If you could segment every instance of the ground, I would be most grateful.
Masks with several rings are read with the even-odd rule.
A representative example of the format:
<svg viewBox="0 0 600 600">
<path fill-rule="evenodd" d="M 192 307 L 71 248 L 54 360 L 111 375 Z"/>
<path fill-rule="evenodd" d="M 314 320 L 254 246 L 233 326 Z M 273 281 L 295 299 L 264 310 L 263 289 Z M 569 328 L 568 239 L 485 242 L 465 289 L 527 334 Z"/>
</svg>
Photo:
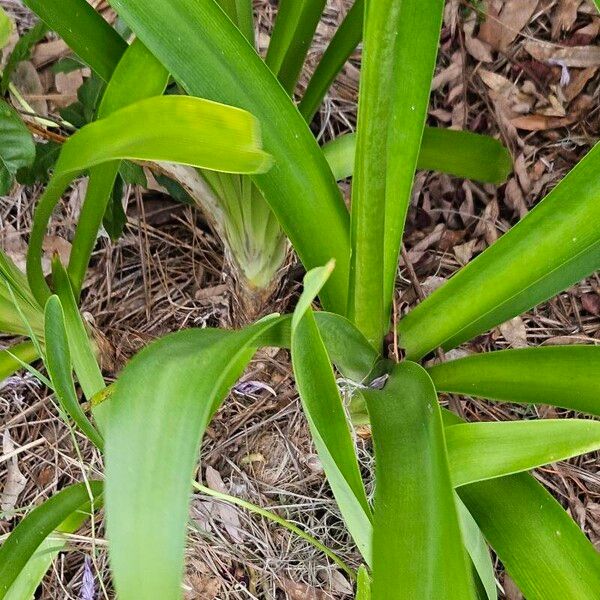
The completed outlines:
<svg viewBox="0 0 600 600">
<path fill-rule="evenodd" d="M 481 185 L 433 173 L 417 174 L 407 228 L 406 249 L 397 281 L 396 309 L 403 313 L 519 220 L 563 177 L 600 135 L 599 19 L 590 0 L 492 0 L 488 2 L 448 0 L 429 115 L 429 124 L 495 135 L 511 150 L 515 171 L 504 186 Z M 126 359 L 152 339 L 183 327 L 215 325 L 228 321 L 230 297 L 222 273 L 222 250 L 200 214 L 157 191 L 129 190 L 127 234 L 116 244 L 100 238 L 85 287 L 83 309 L 97 340 L 108 380 L 114 378 Z M 287 352 L 261 352 L 212 423 L 205 440 L 198 480 L 275 511 L 306 529 L 355 567 L 360 560 L 343 528 L 326 483 L 295 394 Z M 186 581 L 187 597 L 208 599 L 288 598 L 292 600 L 349 597 L 350 585 L 322 554 L 280 527 L 196 493 L 192 503 Z M 68 484 L 102 474 L 101 458 L 83 438 L 64 425 L 48 392 L 29 376 L 12 378 L 0 391 L 0 419 L 4 454 L 16 451 L 0 464 L 3 511 L 15 514 L 0 520 L 0 533 L 11 529 L 15 517 Z M 597 274 L 545 304 L 454 351 L 454 355 L 512 347 L 573 343 L 600 343 L 600 280 Z M 536 470 L 536 474 L 600 548 L 600 478 L 597 453 Z M 91 557 L 101 598 L 111 596 L 101 513 L 94 524 L 69 538 L 70 552 L 62 554 L 44 581 L 40 599 L 79 598 L 85 557 Z M 38 45 L 22 82 L 37 110 L 52 112 L 71 101 L 83 74 L 61 78 L 48 67 L 66 52 L 60 42 L 46 40 Z M 359 56 L 358 49 L 331 91 L 313 127 L 323 142 L 355 127 Z M 42 189 L 18 187 L 0 201 L 0 242 L 13 258 L 22 264 L 34 204 Z M 503 420 L 564 415 L 565 411 L 460 399 L 460 407 L 469 420 Z M 46 251 L 67 254 L 86 182 L 79 182 L 66 197 L 54 220 Z M 347 0 L 330 0 L 308 60 L 299 93 L 348 6 Z M 276 11 L 276 2 L 255 0 L 260 46 L 264 50 Z M 18 0 L 0 0 L 0 4 L 15 16 L 21 33 L 34 21 Z M 371 471 L 369 437 L 361 431 L 356 440 L 367 480 Z M 294 296 L 301 271 L 292 258 L 281 295 Z M 503 598 L 514 600 L 521 597 L 497 565 Z M 110 18 L 104 2 L 92 2 Z"/>
</svg>

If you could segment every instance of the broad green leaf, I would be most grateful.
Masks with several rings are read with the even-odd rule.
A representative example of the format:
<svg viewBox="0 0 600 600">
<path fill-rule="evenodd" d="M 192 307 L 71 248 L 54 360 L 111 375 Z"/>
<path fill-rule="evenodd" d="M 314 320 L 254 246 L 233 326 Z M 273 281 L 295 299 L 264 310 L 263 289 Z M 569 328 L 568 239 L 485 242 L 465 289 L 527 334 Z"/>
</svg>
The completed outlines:
<svg viewBox="0 0 600 600">
<path fill-rule="evenodd" d="M 525 217 L 507 233 L 427 298 L 399 322 L 400 343 L 411 359 L 420 358 L 437 347 L 452 348 L 544 301 L 593 272 L 600 266 L 600 229 L 595 225 L 600 219 L 600 179 L 597 175 L 600 164 L 600 144 L 597 144 L 561 182 Z"/>
<path fill-rule="evenodd" d="M 10 189 L 17 171 L 21 168 L 30 166 L 35 158 L 35 147 L 32 136 L 16 111 L 3 100 L 0 100 L 0 195 L 6 195 Z"/>
<path fill-rule="evenodd" d="M 600 555 L 574 522 L 552 496 L 528 474 L 518 474 L 464 486 L 458 489 L 459 494 L 508 572 L 528 600 L 597 600 L 600 587 Z"/>
<path fill-rule="evenodd" d="M 463 178 L 499 184 L 505 181 L 510 171 L 512 163 L 509 151 L 498 141 L 491 137 L 464 131 L 425 127 L 416 169 L 438 171 Z M 345 134 L 323 146 L 323 151 L 337 180 L 341 180 L 351 176 L 354 170 L 356 139 L 356 134 Z"/>
<path fill-rule="evenodd" d="M 339 190 L 313 135 L 291 100 L 269 69 L 213 0 L 175 0 L 168 3 L 142 0 L 111 0 L 111 4 L 150 50 L 165 66 L 188 93 L 244 108 L 253 114 L 261 124 L 265 150 L 273 155 L 275 163 L 270 172 L 252 177 L 308 270 L 322 265 L 332 258 L 336 258 L 336 269 L 320 296 L 325 308 L 339 314 L 345 314 L 350 252 L 348 214 Z"/>
<path fill-rule="evenodd" d="M 296 307 L 292 321 L 291 344 L 292 363 L 296 384 L 309 425 L 312 437 L 329 483 L 347 527 L 366 563 L 371 564 L 371 511 L 366 496 L 346 415 L 329 358 L 310 305 L 329 275 L 332 265 L 311 270 L 305 277 L 305 287 Z"/>
<path fill-rule="evenodd" d="M 371 600 L 371 583 L 369 575 L 367 570 L 363 564 L 359 568 L 357 578 L 357 591 L 356 595 L 355 600 Z"/>
<path fill-rule="evenodd" d="M 474 581 L 479 595 L 488 600 L 497 600 L 497 590 L 495 578 L 495 570 L 491 558 L 489 549 L 484 537 L 476 522 L 458 495 L 455 492 L 454 497 L 456 504 L 463 541 L 466 549 L 470 557 L 474 572 Z"/>
<path fill-rule="evenodd" d="M 70 486 L 62 490 L 34 509 L 23 519 L 19 523 L 0 547 L 0 599 L 4 599 L 12 585 L 26 566 L 28 562 L 47 537 L 77 511 L 90 504 L 94 499 L 99 497 L 102 491 L 102 484 L 98 481 L 89 481 L 88 484 L 83 483 Z"/>
<path fill-rule="evenodd" d="M 35 158 L 32 164 L 29 166 L 21 168 L 17 171 L 16 177 L 17 181 L 23 185 L 33 185 L 37 183 L 46 184 L 50 177 L 50 171 L 53 169 L 60 152 L 61 144 L 52 141 L 44 142 L 39 141 L 35 145 Z"/>
<path fill-rule="evenodd" d="M 452 482 L 455 487 L 483 480 L 513 474 L 596 450 L 600 448 L 600 422 L 580 419 L 551 419 L 546 420 L 503 422 L 490 422 L 458 424 L 445 428 L 446 441 Z"/>
<path fill-rule="evenodd" d="M 298 108 L 303 117 L 310 123 L 323 101 L 328 90 L 345 63 L 356 48 L 362 37 L 362 32 L 365 8 L 364 0 L 355 0 L 324 53 L 309 82 Z"/>
<path fill-rule="evenodd" d="M 257 122 L 250 114 L 242 110 L 201 99 L 184 96 L 167 96 L 145 99 L 115 111 L 105 118 L 89 124 L 77 132 L 64 144 L 52 178 L 35 211 L 27 261 L 28 277 L 32 291 L 40 303 L 50 294 L 41 269 L 41 251 L 47 224 L 56 204 L 72 179 L 84 170 L 104 163 L 126 158 L 144 160 L 177 162 L 210 169 L 247 173 L 266 170 L 269 166 L 271 157 L 261 150 Z"/>
<path fill-rule="evenodd" d="M 0 382 L 13 374 L 22 368 L 22 363 L 30 363 L 39 358 L 35 345 L 31 342 L 24 342 L 12 346 L 4 350 L 0 350 Z"/>
<path fill-rule="evenodd" d="M 326 0 L 280 0 L 276 19 L 265 61 L 268 66 L 278 78 L 287 93 L 292 94 L 295 88 L 311 42 L 313 38 L 322 13 L 325 7 Z"/>
<path fill-rule="evenodd" d="M 24 3 L 44 21 L 50 29 L 58 33 L 72 50 L 104 80 L 108 81 L 127 45 L 115 30 L 84 0 L 24 0 Z"/>
<path fill-rule="evenodd" d="M 29 31 L 20 37 L 10 55 L 2 73 L 2 78 L 0 86 L 0 91 L 4 94 L 7 92 L 12 75 L 18 63 L 29 58 L 32 47 L 41 39 L 45 36 L 48 30 L 44 23 L 38 23 L 32 27 Z"/>
<path fill-rule="evenodd" d="M 600 378 L 600 346 L 567 346 L 544 347 L 509 350 L 478 354 L 432 366 L 428 371 L 438 391 L 461 394 L 501 401 L 554 405 L 600 416 L 600 399 L 598 395 L 598 382 Z"/>
<path fill-rule="evenodd" d="M 106 516 L 113 577 L 120 600 L 137 600 L 141 598 L 180 599 L 190 485 L 202 436 L 210 419 L 259 346 L 259 337 L 278 321 L 271 319 L 241 331 L 225 331 L 210 329 L 181 331 L 154 342 L 130 361 L 116 382 L 108 405 L 110 426 L 106 433 Z"/>
<path fill-rule="evenodd" d="M 78 400 L 72 377 L 72 369 L 71 356 L 65 323 L 64 313 L 58 296 L 53 295 L 48 299 L 45 309 L 45 328 L 46 350 L 45 363 L 57 398 L 63 410 L 70 416 L 80 429 L 98 448 L 102 449 L 103 445 L 102 438 L 87 417 Z"/>
<path fill-rule="evenodd" d="M 375 471 L 376 485 L 374 511 L 373 570 L 372 597 L 376 600 L 392 598 L 411 600 L 450 598 L 458 600 L 475 598 L 475 591 L 462 540 L 446 454 L 442 422 L 435 389 L 426 372 L 417 364 L 406 361 L 395 365 L 383 390 L 364 391 L 370 416 L 375 453 Z"/>
<path fill-rule="evenodd" d="M 0 51 L 7 45 L 14 28 L 14 24 L 9 16 L 1 6 L 0 9 Z"/>
<path fill-rule="evenodd" d="M 350 318 L 376 348 L 380 347 L 388 325 L 401 240 L 426 116 L 441 27 L 443 0 L 383 0 L 367 3 L 359 100 L 356 157 L 352 190 L 351 225 L 352 254 L 348 311 Z"/>
<path fill-rule="evenodd" d="M 100 104 L 98 117 L 101 119 L 134 102 L 162 94 L 168 81 L 168 73 L 139 40 L 135 40 L 127 49 L 108 83 Z M 93 167 L 90 171 L 90 176 L 85 199 L 75 233 L 68 269 L 76 297 L 79 295 L 100 225 L 117 178 L 117 174 L 123 163 L 119 161 L 112 161 Z"/>
</svg>

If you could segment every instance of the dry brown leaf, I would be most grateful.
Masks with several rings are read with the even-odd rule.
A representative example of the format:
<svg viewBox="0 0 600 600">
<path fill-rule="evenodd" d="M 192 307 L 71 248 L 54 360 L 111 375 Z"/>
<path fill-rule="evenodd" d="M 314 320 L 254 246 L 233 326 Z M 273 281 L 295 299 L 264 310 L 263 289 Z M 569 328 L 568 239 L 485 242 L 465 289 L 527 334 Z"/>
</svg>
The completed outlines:
<svg viewBox="0 0 600 600">
<path fill-rule="evenodd" d="M 504 572 L 503 581 L 503 586 L 506 600 L 523 600 L 524 598 L 516 585 L 510 577 Z"/>
<path fill-rule="evenodd" d="M 511 178 L 508 182 L 505 189 L 505 201 L 519 216 L 519 218 L 523 218 L 528 212 L 528 210 L 522 190 L 515 178 Z"/>
<path fill-rule="evenodd" d="M 68 264 L 71 250 L 71 244 L 60 236 L 49 235 L 44 238 L 43 245 L 43 249 L 48 258 L 50 258 L 56 254 L 58 255 L 63 264 Z"/>
<path fill-rule="evenodd" d="M 477 60 L 483 62 L 492 62 L 493 59 L 490 45 L 482 41 L 478 38 L 474 36 L 474 31 L 477 21 L 475 14 L 474 14 L 466 20 L 464 24 L 463 29 L 465 36 L 464 38 L 466 51 Z"/>
<path fill-rule="evenodd" d="M 240 520 L 236 509 L 227 503 L 215 501 L 221 520 L 227 532 L 233 541 L 239 543 L 243 538 Z M 207 465 L 206 472 L 206 479 L 208 487 L 218 492 L 227 494 L 228 491 L 219 473 L 213 468 Z"/>
<path fill-rule="evenodd" d="M 59 39 L 43 43 L 37 44 L 32 54 L 32 61 L 35 67 L 39 68 L 51 63 L 55 62 L 61 58 L 69 54 L 70 50 L 67 44 L 61 39 Z"/>
<path fill-rule="evenodd" d="M 460 264 L 464 266 L 470 261 L 473 255 L 476 246 L 479 240 L 476 239 L 472 239 L 464 243 L 453 247 L 453 252 Z"/>
<path fill-rule="evenodd" d="M 554 40 L 558 39 L 563 32 L 571 30 L 577 19 L 577 11 L 583 0 L 559 0 L 558 5 L 552 17 L 552 28 L 551 33 L 553 41 Z"/>
<path fill-rule="evenodd" d="M 6 478 L 0 498 L 0 509 L 4 512 L 10 513 L 14 510 L 19 496 L 25 488 L 27 480 L 18 467 L 18 460 L 17 456 L 12 456 L 8 461 L 6 469 Z M 8 429 L 3 433 L 3 455 L 11 454 L 16 448 Z"/>
<path fill-rule="evenodd" d="M 281 590 L 285 593 L 290 600 L 325 600 L 327 597 L 323 591 L 302 582 L 296 581 L 286 578 L 280 578 L 279 582 Z"/>
<path fill-rule="evenodd" d="M 488 11 L 486 21 L 481 25 L 479 37 L 482 41 L 488 43 L 492 48 L 502 51 L 506 50 L 521 31 L 530 21 L 538 5 L 538 0 L 507 0 L 504 4 L 499 15 L 494 10 Z"/>
<path fill-rule="evenodd" d="M 30 61 L 22 61 L 17 66 L 13 74 L 12 80 L 14 85 L 24 97 L 38 115 L 48 116 L 48 108 L 47 103 L 44 97 L 45 91 L 35 67 Z"/>
<path fill-rule="evenodd" d="M 563 64 L 567 67 L 584 68 L 596 66 L 600 65 L 600 47 L 595 45 L 565 47 L 540 41 L 529 40 L 523 44 L 524 49 L 535 59 L 544 62 L 552 61 L 557 64 Z"/>
<path fill-rule="evenodd" d="M 600 316 L 600 296 L 595 293 L 590 293 L 581 295 L 581 302 L 584 309 L 589 313 L 595 316 Z"/>
<path fill-rule="evenodd" d="M 580 94 L 590 79 L 595 76 L 596 72 L 598 71 L 598 67 L 589 67 L 582 70 L 578 70 L 571 73 L 570 83 L 564 88 L 563 93 L 566 101 L 570 102 Z"/>
<path fill-rule="evenodd" d="M 440 88 L 454 80 L 460 76 L 462 72 L 462 66 L 460 62 L 454 62 L 441 71 L 433 78 L 431 86 L 432 91 L 436 90 Z"/>
<path fill-rule="evenodd" d="M 3 250 L 16 265 L 20 269 L 24 272 L 26 265 L 26 257 L 28 248 L 26 243 L 20 233 L 9 223 L 3 223 L 3 225 L 0 229 L 0 245 Z"/>
<path fill-rule="evenodd" d="M 60 96 L 54 98 L 54 104 L 58 107 L 64 107 L 74 102 L 77 98 L 77 92 L 83 83 L 83 78 L 81 70 L 76 70 L 68 73 L 57 73 L 55 77 L 55 87 Z"/>
<path fill-rule="evenodd" d="M 527 332 L 525 324 L 521 317 L 516 317 L 499 326 L 500 331 L 505 339 L 512 348 L 522 348 L 527 347 Z"/>
</svg>

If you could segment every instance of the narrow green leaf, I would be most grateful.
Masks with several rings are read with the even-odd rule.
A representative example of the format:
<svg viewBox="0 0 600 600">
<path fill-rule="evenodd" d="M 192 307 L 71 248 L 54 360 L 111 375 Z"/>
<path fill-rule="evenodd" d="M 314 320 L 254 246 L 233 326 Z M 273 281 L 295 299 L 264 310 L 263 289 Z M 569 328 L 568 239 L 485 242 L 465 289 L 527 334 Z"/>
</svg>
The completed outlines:
<svg viewBox="0 0 600 600">
<path fill-rule="evenodd" d="M 35 158 L 35 147 L 32 136 L 16 111 L 3 100 L 0 100 L 0 195 L 6 195 L 9 191 L 18 169 L 30 166 Z"/>
<path fill-rule="evenodd" d="M 345 63 L 356 48 L 362 37 L 364 14 L 364 0 L 355 0 L 324 53 L 309 82 L 301 102 L 298 107 L 300 112 L 309 124 L 312 121 L 330 87 Z"/>
<path fill-rule="evenodd" d="M 103 80 L 108 81 L 127 45 L 115 30 L 84 0 L 24 0 L 25 4 L 43 20 L 51 30 L 56 31 L 73 51 L 97 73 Z"/>
<path fill-rule="evenodd" d="M 600 416 L 600 400 L 598 396 L 598 382 L 600 378 L 600 347 L 590 346 L 556 346 L 500 351 L 473 355 L 465 358 L 436 365 L 427 369 L 438 391 L 461 394 L 501 401 L 554 405 Z"/>
<path fill-rule="evenodd" d="M 442 16 L 443 0 L 386 0 L 378 3 L 367 3 L 363 57 L 360 86 L 356 159 L 352 191 L 351 226 L 352 255 L 348 315 L 376 348 L 380 347 L 388 325 L 400 246 L 428 105 L 431 80 L 435 66 Z"/>
<path fill-rule="evenodd" d="M 139 40 L 135 40 L 125 53 L 115 69 L 103 95 L 97 116 L 101 119 L 139 100 L 161 95 L 165 89 L 169 74 Z M 123 163 L 119 161 L 112 161 L 92 168 L 85 199 L 74 237 L 68 270 L 77 298 L 79 295 L 100 225 L 116 182 L 117 174 Z"/>
<path fill-rule="evenodd" d="M 543 487 L 527 474 L 518 474 L 468 485 L 458 489 L 459 494 L 512 578 L 528 600 L 597 600 L 600 587 L 600 556 L 586 537 L 558 503 Z"/>
<path fill-rule="evenodd" d="M 292 322 L 291 343 L 292 364 L 297 387 L 308 422 L 312 436 L 329 483 L 347 527 L 367 564 L 371 563 L 371 510 L 367 500 L 345 411 L 328 355 L 310 306 L 314 298 L 324 284 L 332 266 L 313 269 L 306 275 L 304 290 L 295 310 Z"/>
<path fill-rule="evenodd" d="M 219 4 L 229 17 L 242 33 L 249 43 L 254 47 L 255 40 L 254 31 L 253 6 L 252 0 L 217 0 Z"/>
<path fill-rule="evenodd" d="M 445 429 L 446 441 L 452 481 L 455 487 L 483 480 L 521 472 L 600 449 L 600 422 L 580 419 L 549 419 L 547 420 L 503 422 L 469 423 L 450 426 Z"/>
<path fill-rule="evenodd" d="M 223 331 L 211 329 L 181 331 L 154 342 L 130 361 L 116 382 L 109 402 L 110 426 L 106 433 L 106 501 L 107 527 L 113 575 L 117 593 L 121 600 L 137 600 L 141 598 L 180 599 L 190 485 L 201 439 L 211 417 L 258 347 L 260 336 L 278 321 L 272 319 L 241 331 Z"/>
<path fill-rule="evenodd" d="M 12 75 L 18 63 L 29 58 L 33 46 L 41 39 L 45 36 L 48 30 L 44 23 L 36 23 L 30 30 L 20 37 L 13 50 L 2 72 L 2 78 L 0 86 L 0 91 L 4 94 L 7 92 Z"/>
<path fill-rule="evenodd" d="M 53 169 L 60 152 L 61 144 L 50 141 L 46 142 L 35 142 L 35 158 L 32 164 L 26 167 L 23 167 L 18 170 L 16 176 L 17 181 L 23 185 L 33 185 L 37 183 L 46 184 L 50 177 L 50 171 Z"/>
<path fill-rule="evenodd" d="M 9 16 L 1 6 L 0 9 L 0 51 L 7 45 L 14 28 L 14 24 Z"/>
<path fill-rule="evenodd" d="M 383 390 L 364 391 L 370 416 L 375 450 L 376 489 L 374 510 L 373 575 L 372 593 L 374 600 L 393 598 L 410 600 L 450 598 L 458 600 L 475 598 L 474 588 L 461 536 L 444 443 L 444 432 L 436 392 L 428 375 L 419 365 L 406 361 L 395 366 Z"/>
<path fill-rule="evenodd" d="M 336 258 L 336 269 L 320 296 L 324 307 L 339 314 L 345 314 L 350 252 L 348 214 L 339 190 L 311 131 L 273 74 L 213 0 L 175 0 L 168 3 L 142 0 L 110 0 L 113 6 L 152 52 L 165 66 L 188 93 L 244 108 L 253 114 L 261 123 L 265 150 L 274 156 L 275 164 L 269 172 L 253 178 L 307 269 L 322 265 L 332 258 Z"/>
<path fill-rule="evenodd" d="M 600 164 L 600 144 L 597 144 L 579 163 L 525 218 L 402 319 L 399 325 L 400 342 L 411 359 L 417 359 L 439 346 L 450 349 L 544 301 L 593 272 L 600 266 L 600 229 L 595 225 L 600 219 L 600 179 L 597 175 Z"/>
<path fill-rule="evenodd" d="M 57 398 L 63 410 L 70 416 L 80 429 L 98 448 L 102 449 L 103 445 L 102 438 L 87 417 L 78 400 L 72 377 L 72 366 L 63 310 L 58 296 L 51 296 L 46 303 L 45 312 L 45 328 L 46 350 L 45 363 Z"/>
<path fill-rule="evenodd" d="M 17 371 L 22 368 L 22 362 L 30 363 L 36 360 L 39 356 L 35 346 L 32 342 L 24 342 L 12 346 L 4 350 L 0 350 L 0 382 L 12 375 Z"/>
<path fill-rule="evenodd" d="M 464 131 L 425 127 L 416 169 L 436 171 L 473 180 L 498 184 L 505 181 L 512 167 L 512 162 L 509 152 L 499 141 L 491 137 Z M 337 180 L 341 180 L 353 175 L 355 158 L 356 134 L 350 133 L 339 137 L 323 146 L 323 151 Z"/>
<path fill-rule="evenodd" d="M 270 156 L 261 150 L 257 122 L 250 114 L 242 110 L 197 98 L 182 96 L 166 96 L 142 100 L 112 113 L 107 117 L 89 124 L 77 132 L 64 144 L 53 176 L 36 209 L 27 258 L 28 279 L 32 290 L 40 303 L 50 294 L 41 269 L 42 246 L 47 224 L 56 204 L 72 179 L 84 170 L 104 163 L 126 158 L 144 160 L 177 162 L 210 169 L 247 173 L 266 170 L 270 165 Z"/>
<path fill-rule="evenodd" d="M 98 498 L 102 491 L 102 484 L 98 481 L 88 481 L 89 486 L 83 483 L 74 485 L 62 490 L 34 509 L 19 523 L 0 547 L 0 599 L 4 598 L 12 585 L 44 540 L 70 516 L 83 507 L 89 504 L 91 500 Z"/>
<path fill-rule="evenodd" d="M 365 566 L 361 565 L 358 570 L 357 583 L 357 587 L 356 600 L 371 600 L 371 583 L 369 575 L 367 570 Z"/>
<path fill-rule="evenodd" d="M 278 78 L 288 94 L 292 94 L 296 85 L 309 48 L 322 13 L 325 7 L 326 0 L 280 0 L 276 19 L 265 61 L 268 66 Z"/>
</svg>

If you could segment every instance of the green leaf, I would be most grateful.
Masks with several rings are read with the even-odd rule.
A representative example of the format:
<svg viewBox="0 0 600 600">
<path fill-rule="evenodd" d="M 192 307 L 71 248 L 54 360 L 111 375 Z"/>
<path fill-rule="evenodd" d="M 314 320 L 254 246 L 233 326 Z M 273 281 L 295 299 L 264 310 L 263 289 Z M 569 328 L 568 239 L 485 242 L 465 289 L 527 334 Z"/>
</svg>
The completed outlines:
<svg viewBox="0 0 600 600">
<path fill-rule="evenodd" d="M 472 355 L 462 359 L 442 363 L 427 369 L 438 391 L 461 394 L 501 401 L 554 405 L 600 416 L 600 403 L 597 387 L 600 376 L 600 347 L 590 346 L 556 346 L 501 351 Z"/>
<path fill-rule="evenodd" d="M 401 240 L 426 116 L 441 27 L 443 0 L 386 0 L 378 3 L 367 3 L 365 33 L 360 85 L 356 158 L 352 190 L 351 225 L 352 255 L 348 313 L 351 319 L 375 347 L 379 348 L 387 331 Z"/>
<path fill-rule="evenodd" d="M 8 44 L 9 40 L 14 28 L 14 24 L 9 16 L 1 6 L 0 9 L 0 50 L 4 48 Z"/>
<path fill-rule="evenodd" d="M 229 17 L 242 33 L 249 43 L 254 47 L 254 30 L 253 7 L 252 0 L 218 0 L 219 4 Z"/>
<path fill-rule="evenodd" d="M 68 270 L 77 298 L 80 292 L 93 248 L 96 242 L 98 231 L 111 197 L 115 206 L 114 192 L 118 186 L 118 173 L 125 168 L 130 174 L 137 168 L 146 183 L 142 168 L 127 161 L 112 161 L 92 168 L 84 202 L 74 237 Z M 121 60 L 115 69 L 102 97 L 98 111 L 99 118 L 107 117 L 116 111 L 140 100 L 161 95 L 165 89 L 169 74 L 139 40 L 135 40 L 123 55 Z M 119 213 L 120 201 L 115 207 L 120 219 L 112 233 L 118 233 L 120 229 L 119 224 L 124 224 L 124 215 L 122 209 Z"/>
<path fill-rule="evenodd" d="M 417 359 L 439 346 L 450 349 L 544 301 L 593 272 L 600 266 L 600 229 L 595 225 L 600 219 L 600 179 L 596 176 L 600 165 L 600 144 L 597 144 L 561 182 L 525 217 L 507 233 L 427 298 L 399 323 L 400 343 L 411 359 Z"/>
<path fill-rule="evenodd" d="M 600 449 L 600 422 L 580 419 L 547 419 L 549 420 L 503 422 L 470 423 L 453 425 L 445 429 L 447 449 L 452 482 L 455 487 L 483 480 L 521 472 Z"/>
<path fill-rule="evenodd" d="M 126 185 L 137 185 L 141 187 L 146 188 L 148 184 L 146 176 L 142 167 L 139 165 L 130 161 L 121 161 L 119 169 L 119 173 Z"/>
<path fill-rule="evenodd" d="M 509 152 L 499 141 L 491 137 L 464 131 L 425 127 L 416 169 L 437 171 L 473 180 L 498 184 L 505 181 L 512 167 L 512 162 Z M 344 179 L 353 175 L 356 141 L 356 134 L 345 134 L 323 146 L 323 151 L 337 180 Z"/>
<path fill-rule="evenodd" d="M 0 195 L 5 195 L 9 192 L 18 169 L 29 166 L 35 161 L 35 147 L 32 136 L 21 120 L 17 112 L 4 101 L 0 99 Z"/>
<path fill-rule="evenodd" d="M 93 121 L 96 117 L 98 107 L 106 86 L 105 82 L 97 76 L 93 74 L 91 77 L 87 78 L 77 91 L 78 100 L 66 107 L 59 110 L 61 117 L 75 127 L 80 128 Z"/>
<path fill-rule="evenodd" d="M 0 350 L 0 382 L 12 375 L 17 371 L 22 368 L 22 362 L 30 363 L 39 358 L 35 345 L 31 342 L 25 342 L 11 346 L 4 350 Z"/>
<path fill-rule="evenodd" d="M 62 145 L 56 142 L 49 141 L 47 142 L 37 142 L 35 145 L 35 158 L 32 164 L 28 166 L 20 168 L 16 174 L 16 178 L 19 183 L 23 185 L 33 185 L 37 183 L 43 184 L 47 183 L 50 177 L 50 172 L 54 167 L 59 155 Z"/>
<path fill-rule="evenodd" d="M 575 523 L 552 496 L 528 474 L 519 474 L 460 487 L 458 492 L 512 578 L 528 600 L 563 600 L 567 599 L 588 600 L 597 600 L 600 587 L 600 556 Z"/>
<path fill-rule="evenodd" d="M 364 0 L 355 0 L 324 53 L 309 82 L 298 109 L 309 124 L 323 101 L 328 90 L 346 62 L 361 40 L 364 16 Z"/>
<path fill-rule="evenodd" d="M 345 313 L 350 252 L 348 214 L 339 190 L 312 133 L 292 102 L 269 69 L 213 0 L 177 0 L 169 3 L 140 0 L 112 0 L 111 4 L 130 25 L 136 34 L 165 66 L 188 93 L 241 107 L 252 113 L 261 123 L 265 150 L 274 156 L 275 165 L 269 172 L 253 178 L 307 269 L 322 265 L 332 258 L 336 258 L 336 269 L 321 294 L 324 307 L 339 314 Z M 186 40 L 184 45 L 178 39 Z"/>
<path fill-rule="evenodd" d="M 103 224 L 104 228 L 113 242 L 117 241 L 122 235 L 127 222 L 127 218 L 122 204 L 124 188 L 124 183 L 120 175 L 117 175 L 103 219 Z"/>
<path fill-rule="evenodd" d="M 383 390 L 364 391 L 370 416 L 375 452 L 375 468 L 376 486 L 374 511 L 373 566 L 372 594 L 375 599 L 395 598 L 408 600 L 450 598 L 458 600 L 475 598 L 474 587 L 461 536 L 444 443 L 444 432 L 435 389 L 426 372 L 417 364 L 406 361 L 395 365 Z"/>
<path fill-rule="evenodd" d="M 89 505 L 90 501 L 98 498 L 102 491 L 102 484 L 98 481 L 90 481 L 86 483 L 77 484 L 64 489 L 34 509 L 18 524 L 0 547 L 0 599 L 5 598 L 14 581 L 16 580 L 38 548 L 49 535 L 77 511 Z"/>
<path fill-rule="evenodd" d="M 210 419 L 230 388 L 243 371 L 259 344 L 258 338 L 278 321 L 271 319 L 239 332 L 208 329 L 181 331 L 154 342 L 130 361 L 116 382 L 109 405 L 110 425 L 106 434 L 106 505 L 107 525 L 113 577 L 120 600 L 137 600 L 141 598 L 180 599 L 190 484 L 201 438 Z"/>
<path fill-rule="evenodd" d="M 307 273 L 304 283 L 304 290 L 295 309 L 292 321 L 291 344 L 292 363 L 296 384 L 309 425 L 312 437 L 329 483 L 347 527 L 367 564 L 371 563 L 371 511 L 366 496 L 346 415 L 326 349 L 310 306 L 313 300 L 325 283 L 333 264 L 314 269 Z"/>
<path fill-rule="evenodd" d="M 2 94 L 6 94 L 13 73 L 18 63 L 24 60 L 28 60 L 33 46 L 45 36 L 48 31 L 48 29 L 44 23 L 37 23 L 26 33 L 19 38 L 12 52 L 2 73 L 2 78 L 0 86 L 0 90 Z"/>
<path fill-rule="evenodd" d="M 46 304 L 45 311 L 45 328 L 46 350 L 45 363 L 57 398 L 62 408 L 73 420 L 84 434 L 99 448 L 103 449 L 103 442 L 102 438 L 87 417 L 78 400 L 72 377 L 72 366 L 64 314 L 59 298 L 51 295 Z"/>
<path fill-rule="evenodd" d="M 369 575 L 367 570 L 364 565 L 361 565 L 358 570 L 357 583 L 357 593 L 355 599 L 358 600 L 371 600 L 371 583 Z"/>
<path fill-rule="evenodd" d="M 43 20 L 50 29 L 58 33 L 72 50 L 100 76 L 104 81 L 108 81 L 127 46 L 126 42 L 118 34 L 85 0 L 24 0 L 25 4 Z"/>
<path fill-rule="evenodd" d="M 277 77 L 288 94 L 292 94 L 295 88 L 310 45 L 326 3 L 326 0 L 280 0 L 276 19 L 265 61 L 269 67 Z"/>
<path fill-rule="evenodd" d="M 155 161 L 163 160 L 230 172 L 253 172 L 265 170 L 270 165 L 270 156 L 261 150 L 257 122 L 250 114 L 242 110 L 200 99 L 183 96 L 166 96 L 142 100 L 112 113 L 108 117 L 91 123 L 76 133 L 64 144 L 52 179 L 36 208 L 27 259 L 28 278 L 32 290 L 39 302 L 44 302 L 50 293 L 41 268 L 42 245 L 48 221 L 57 202 L 73 178 L 88 168 L 125 158 Z"/>
</svg>

